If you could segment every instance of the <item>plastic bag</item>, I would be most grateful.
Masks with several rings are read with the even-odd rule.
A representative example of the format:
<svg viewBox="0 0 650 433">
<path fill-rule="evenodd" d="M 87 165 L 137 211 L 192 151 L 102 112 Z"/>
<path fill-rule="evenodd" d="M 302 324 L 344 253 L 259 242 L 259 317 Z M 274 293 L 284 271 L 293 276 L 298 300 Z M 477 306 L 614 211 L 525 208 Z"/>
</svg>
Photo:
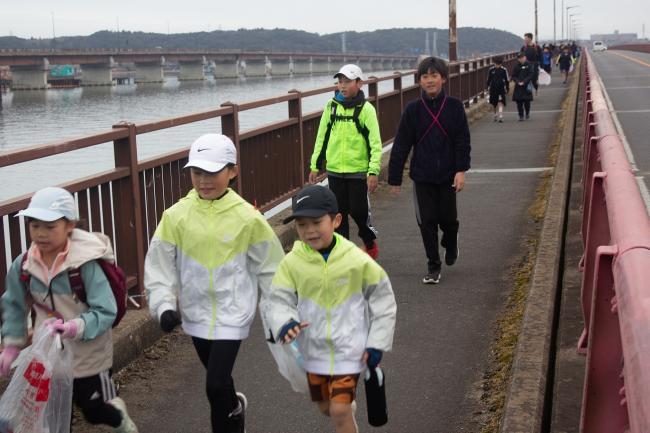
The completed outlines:
<svg viewBox="0 0 650 433">
<path fill-rule="evenodd" d="M 303 367 L 302 356 L 298 348 L 297 343 L 295 340 L 290 344 L 280 344 L 268 343 L 269 349 L 276 362 L 279 371 L 283 377 L 289 381 L 293 390 L 297 392 L 305 393 L 309 390 L 306 373 Z"/>
<path fill-rule="evenodd" d="M 62 345 L 60 336 L 52 337 L 45 324 L 35 332 L 32 345 L 21 358 L 10 383 L 0 401 L 0 433 L 69 433 L 70 427 L 73 383 L 73 354 L 70 345 Z"/>
<path fill-rule="evenodd" d="M 540 70 L 538 81 L 540 85 L 542 85 L 546 86 L 551 84 L 551 75 L 549 74 L 545 71 L 544 70 Z"/>
</svg>

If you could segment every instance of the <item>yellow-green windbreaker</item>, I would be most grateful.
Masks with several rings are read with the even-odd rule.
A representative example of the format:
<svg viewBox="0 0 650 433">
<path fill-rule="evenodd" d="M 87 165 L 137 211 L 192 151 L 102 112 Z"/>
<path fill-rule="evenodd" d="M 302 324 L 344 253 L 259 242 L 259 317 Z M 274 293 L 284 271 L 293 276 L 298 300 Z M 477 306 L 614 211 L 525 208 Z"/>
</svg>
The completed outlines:
<svg viewBox="0 0 650 433">
<path fill-rule="evenodd" d="M 373 348 L 383 351 L 390 351 L 392 345 L 396 316 L 396 303 L 388 276 L 380 266 L 356 245 L 336 233 L 336 244 L 326 262 L 321 254 L 301 241 L 296 241 L 291 252 L 282 260 L 269 291 L 262 291 L 260 309 L 267 336 L 275 340 L 282 327 L 292 320 L 309 322 L 309 326 L 303 329 L 297 340 L 304 362 L 303 367 L 308 372 L 325 375 L 356 374 L 365 369 L 361 359 L 366 348 Z"/>
<path fill-rule="evenodd" d="M 354 173 L 366 173 L 370 175 L 378 175 L 380 171 L 382 151 L 382 144 L 376 112 L 374 106 L 368 102 L 364 103 L 359 115 L 359 122 L 368 129 L 369 144 L 357 129 L 355 123 L 351 120 L 354 112 L 354 107 L 346 108 L 335 99 L 330 99 L 327 103 L 321 118 L 313 152 L 311 159 L 310 170 L 318 171 L 317 162 L 323 148 L 328 125 L 332 119 L 332 107 L 336 104 L 336 116 L 344 116 L 349 120 L 340 120 L 333 123 L 328 141 L 325 155 L 327 171 L 341 174 Z"/>
<path fill-rule="evenodd" d="M 268 288 L 277 267 L 284 254 L 280 242 L 264 217 L 231 189 L 219 200 L 202 200 L 196 191 L 192 190 L 177 203 L 165 211 L 153 237 L 146 255 L 144 280 L 151 314 L 157 319 L 166 310 L 180 310 L 183 330 L 191 336 L 210 340 L 219 339 L 239 340 L 247 338 L 255 312 L 258 288 Z"/>
</svg>

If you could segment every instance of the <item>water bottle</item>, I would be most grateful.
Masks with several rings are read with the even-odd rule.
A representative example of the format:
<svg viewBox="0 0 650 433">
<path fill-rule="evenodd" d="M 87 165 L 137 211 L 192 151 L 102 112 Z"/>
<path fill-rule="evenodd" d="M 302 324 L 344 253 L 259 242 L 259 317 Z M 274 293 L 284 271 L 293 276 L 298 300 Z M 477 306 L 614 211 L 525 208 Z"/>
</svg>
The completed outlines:
<svg viewBox="0 0 650 433">
<path fill-rule="evenodd" d="M 385 375 L 381 368 L 372 369 L 368 368 L 365 373 L 365 388 L 367 404 L 368 420 L 369 424 L 373 426 L 378 427 L 386 424 L 388 420 L 387 408 L 385 390 Z"/>
</svg>

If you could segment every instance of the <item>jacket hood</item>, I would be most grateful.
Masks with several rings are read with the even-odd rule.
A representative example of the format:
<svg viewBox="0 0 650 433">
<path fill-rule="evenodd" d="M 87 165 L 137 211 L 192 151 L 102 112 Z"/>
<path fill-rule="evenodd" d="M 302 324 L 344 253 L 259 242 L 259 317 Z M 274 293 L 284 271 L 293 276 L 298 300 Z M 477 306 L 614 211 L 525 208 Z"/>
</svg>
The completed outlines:
<svg viewBox="0 0 650 433">
<path fill-rule="evenodd" d="M 68 253 L 61 269 L 61 272 L 70 269 L 78 268 L 82 265 L 92 260 L 102 259 L 111 262 L 115 261 L 112 245 L 110 238 L 102 233 L 96 232 L 90 232 L 79 229 L 74 229 L 71 234 L 69 240 L 70 244 Z M 42 274 L 41 268 L 34 263 L 31 252 L 38 247 L 33 243 L 29 249 L 27 262 L 23 268 L 31 274 L 37 276 L 44 281 L 48 280 Z"/>
<path fill-rule="evenodd" d="M 355 97 L 349 100 L 348 99 L 342 100 L 342 101 L 336 98 L 339 93 L 338 89 L 335 92 L 335 96 L 333 100 L 340 105 L 347 109 L 352 108 L 359 105 L 362 105 L 366 100 L 363 90 L 359 90 L 359 91 Z"/>
<path fill-rule="evenodd" d="M 307 244 L 300 240 L 296 240 L 291 251 L 303 259 L 311 262 L 323 260 L 322 255 Z M 328 258 L 328 262 L 334 261 L 343 256 L 346 252 L 352 248 L 357 248 L 357 246 L 337 233 L 333 233 L 336 239 L 336 243 Z"/>
</svg>

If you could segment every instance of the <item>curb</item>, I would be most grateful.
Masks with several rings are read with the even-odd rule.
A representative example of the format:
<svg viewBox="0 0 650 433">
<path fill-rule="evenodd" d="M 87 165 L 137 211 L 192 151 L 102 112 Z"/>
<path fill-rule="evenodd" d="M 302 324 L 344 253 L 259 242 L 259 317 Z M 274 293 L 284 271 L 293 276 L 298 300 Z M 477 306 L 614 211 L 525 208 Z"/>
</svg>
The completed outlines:
<svg viewBox="0 0 650 433">
<path fill-rule="evenodd" d="M 576 120 L 576 113 L 574 108 L 566 114 L 562 135 L 542 229 L 540 234 L 536 260 L 527 299 L 526 307 L 511 372 L 511 378 L 505 404 L 500 433 L 541 433 L 547 421 L 546 416 L 549 409 L 547 399 L 548 382 L 553 373 L 550 369 L 552 364 L 550 354 L 555 338 L 553 329 L 561 268 L 568 195 L 570 186 L 574 131 Z M 567 98 L 570 102 L 570 107 L 575 108 L 577 104 L 580 79 L 573 79 Z"/>
</svg>

